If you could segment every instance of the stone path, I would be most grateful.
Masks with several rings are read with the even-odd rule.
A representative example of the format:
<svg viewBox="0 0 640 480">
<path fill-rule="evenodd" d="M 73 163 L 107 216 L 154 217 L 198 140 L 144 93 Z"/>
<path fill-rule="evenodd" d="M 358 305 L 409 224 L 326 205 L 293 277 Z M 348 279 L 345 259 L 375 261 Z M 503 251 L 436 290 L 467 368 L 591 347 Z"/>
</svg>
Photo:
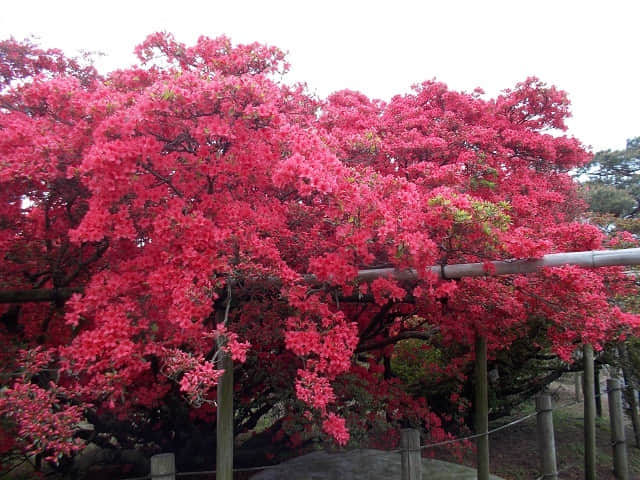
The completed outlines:
<svg viewBox="0 0 640 480">
<path fill-rule="evenodd" d="M 250 478 L 253 480 L 278 480 L 282 479 L 293 480 L 387 480 L 400 479 L 401 471 L 400 454 L 370 449 L 363 449 L 340 453 L 330 453 L 319 451 L 295 458 L 274 468 L 263 471 Z M 423 459 L 423 480 L 475 480 L 477 475 L 475 469 L 447 462 L 431 459 Z M 490 476 L 494 480 L 501 480 L 500 477 Z"/>
</svg>

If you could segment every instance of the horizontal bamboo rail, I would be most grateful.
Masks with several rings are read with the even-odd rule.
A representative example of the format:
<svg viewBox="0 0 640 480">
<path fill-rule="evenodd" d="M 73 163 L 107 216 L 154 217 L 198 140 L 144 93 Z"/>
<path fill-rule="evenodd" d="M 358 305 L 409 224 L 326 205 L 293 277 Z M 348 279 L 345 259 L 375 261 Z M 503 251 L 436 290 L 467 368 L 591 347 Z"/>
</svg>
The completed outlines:
<svg viewBox="0 0 640 480">
<path fill-rule="evenodd" d="M 629 266 L 640 265 L 640 248 L 630 248 L 630 249 L 588 251 L 547 254 L 539 259 L 517 259 L 486 262 L 493 266 L 488 269 L 485 263 L 478 263 L 439 265 L 431 266 L 427 268 L 434 274 L 442 278 L 451 279 L 458 279 L 464 277 L 470 277 L 521 274 L 532 273 L 544 267 L 554 267 L 566 265 L 574 265 L 584 267 Z M 80 293 L 84 290 L 80 287 L 73 288 L 45 289 L 0 290 L 0 304 L 34 302 L 42 302 L 68 299 L 74 293 Z M 415 269 L 399 270 L 392 268 L 359 269 L 358 278 L 361 282 L 370 282 L 381 277 L 391 277 L 401 281 L 415 281 L 420 277 Z M 313 275 L 308 275 L 304 278 L 309 284 L 319 283 Z"/>
<path fill-rule="evenodd" d="M 573 265 L 593 268 L 611 266 L 625 266 L 640 265 L 640 248 L 632 248 L 628 249 L 589 251 L 548 254 L 539 259 L 524 259 L 486 262 L 492 265 L 488 270 L 484 263 L 457 264 L 432 266 L 428 268 L 435 275 L 449 279 L 456 279 L 464 277 L 473 277 L 532 273 L 544 267 L 555 267 L 567 265 Z M 417 280 L 418 272 L 412 269 L 401 271 L 391 268 L 381 268 L 379 269 L 364 269 L 359 271 L 358 279 L 365 281 L 371 281 L 380 277 L 391 276 L 402 281 Z"/>
</svg>

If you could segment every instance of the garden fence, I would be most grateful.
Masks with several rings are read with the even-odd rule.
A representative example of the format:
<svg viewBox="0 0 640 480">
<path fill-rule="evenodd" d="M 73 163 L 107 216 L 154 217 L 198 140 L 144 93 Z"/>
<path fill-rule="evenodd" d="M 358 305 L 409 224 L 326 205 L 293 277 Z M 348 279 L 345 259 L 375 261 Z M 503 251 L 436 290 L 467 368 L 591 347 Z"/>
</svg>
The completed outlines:
<svg viewBox="0 0 640 480">
<path fill-rule="evenodd" d="M 487 432 L 421 445 L 420 438 L 420 431 L 416 429 L 405 429 L 401 430 L 400 447 L 388 452 L 400 454 L 401 460 L 401 480 L 422 480 L 422 451 L 486 437 L 536 417 L 538 444 L 537 454 L 540 467 L 540 476 L 534 480 L 558 480 L 560 474 L 575 467 L 577 464 L 565 466 L 562 470 L 558 470 L 556 453 L 552 412 L 580 404 L 584 401 L 578 399 L 579 384 L 576 382 L 576 400 L 553 408 L 551 394 L 542 394 L 537 397 L 535 412 L 517 418 Z M 624 428 L 624 417 L 622 399 L 622 382 L 614 377 L 606 380 L 606 385 L 596 397 L 607 394 L 608 398 L 613 456 L 612 472 L 617 480 L 629 480 L 627 449 Z M 215 470 L 189 471 L 180 472 L 175 469 L 175 457 L 172 452 L 152 456 L 149 476 L 130 478 L 125 480 L 174 480 L 180 478 L 194 478 L 215 475 Z M 265 465 L 251 468 L 236 468 L 234 472 L 255 472 L 271 469 L 281 469 L 282 465 Z M 585 471 L 585 478 L 595 478 L 595 472 Z M 588 461 L 585 469 L 589 468 Z M 347 480 L 345 476 L 340 479 Z"/>
</svg>

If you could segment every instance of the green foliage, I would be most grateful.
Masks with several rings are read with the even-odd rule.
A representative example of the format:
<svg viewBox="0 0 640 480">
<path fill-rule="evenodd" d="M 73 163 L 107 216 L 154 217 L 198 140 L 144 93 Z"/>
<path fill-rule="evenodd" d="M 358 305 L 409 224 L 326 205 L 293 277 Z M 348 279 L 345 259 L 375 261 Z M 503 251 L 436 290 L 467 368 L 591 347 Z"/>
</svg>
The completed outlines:
<svg viewBox="0 0 640 480">
<path fill-rule="evenodd" d="M 624 217 L 633 214 L 638 204 L 634 197 L 630 193 L 625 190 L 608 185 L 596 184 L 587 187 L 586 192 L 586 197 L 591 211 L 604 214 L 610 213 L 617 217 Z"/>
<path fill-rule="evenodd" d="M 640 136 L 627 141 L 627 147 L 623 150 L 613 151 L 609 150 L 598 152 L 591 162 L 578 171 L 579 178 L 586 178 L 586 198 L 592 211 L 600 213 L 610 213 L 620 217 L 637 217 L 640 213 Z"/>
<path fill-rule="evenodd" d="M 391 361 L 393 372 L 411 389 L 417 388 L 420 384 L 434 380 L 434 374 L 425 370 L 423 365 L 441 365 L 443 358 L 443 354 L 441 350 L 422 340 L 414 339 L 409 339 L 398 342 L 395 347 L 394 354 Z"/>
</svg>

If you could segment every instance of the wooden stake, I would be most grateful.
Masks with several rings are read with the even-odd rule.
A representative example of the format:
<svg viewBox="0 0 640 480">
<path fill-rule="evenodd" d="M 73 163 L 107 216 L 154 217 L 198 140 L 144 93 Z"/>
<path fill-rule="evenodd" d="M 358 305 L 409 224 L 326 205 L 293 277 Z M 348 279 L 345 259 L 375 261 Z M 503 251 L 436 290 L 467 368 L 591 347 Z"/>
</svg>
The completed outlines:
<svg viewBox="0 0 640 480">
<path fill-rule="evenodd" d="M 488 389 L 487 366 L 487 344 L 486 337 L 476 333 L 475 350 L 476 355 L 475 366 L 475 434 L 485 434 L 476 439 L 477 451 L 477 480 L 489 480 L 489 451 L 488 424 Z"/>
<path fill-rule="evenodd" d="M 631 381 L 632 372 L 631 372 L 629 356 L 624 341 L 618 345 L 619 356 L 624 380 L 626 387 L 624 390 L 624 397 L 627 401 L 629 405 L 629 412 L 632 422 L 634 433 L 635 444 L 637 448 L 640 448 L 640 417 L 638 411 L 638 399 L 632 384 Z"/>
<path fill-rule="evenodd" d="M 402 429 L 401 432 L 400 444 L 401 450 L 401 480 L 422 480 L 422 462 L 420 446 L 420 432 L 416 429 Z"/>
<path fill-rule="evenodd" d="M 150 476 L 152 480 L 175 480 L 175 457 L 173 453 L 165 453 L 163 454 L 154 455 L 151 457 L 150 468 Z"/>
<path fill-rule="evenodd" d="M 233 362 L 229 354 L 222 349 L 227 339 L 218 339 L 218 363 L 217 368 L 225 371 L 218 380 L 217 391 L 217 406 L 216 455 L 216 480 L 233 480 L 233 467 L 234 443 L 233 422 L 234 416 L 233 393 Z M 219 319 L 224 319 L 224 310 L 217 313 Z"/>
<path fill-rule="evenodd" d="M 614 474 L 616 479 L 621 480 L 628 480 L 629 478 L 627 455 L 624 427 L 624 422 L 622 406 L 622 397 L 621 393 L 622 389 L 620 381 L 616 379 L 607 379 L 607 385 L 609 404 L 610 418 L 614 463 Z"/>
<path fill-rule="evenodd" d="M 594 390 L 595 394 L 594 397 L 595 401 L 596 413 L 597 417 L 602 418 L 602 404 L 600 384 L 600 365 L 594 365 Z"/>
<path fill-rule="evenodd" d="M 538 447 L 540 459 L 542 477 L 546 480 L 557 480 L 558 478 L 554 433 L 553 425 L 552 404 L 550 395 L 543 394 L 536 397 L 537 424 L 538 442 Z"/>
<path fill-rule="evenodd" d="M 594 377 L 594 364 L 593 349 L 590 344 L 584 344 L 583 348 L 584 370 L 584 389 L 584 432 L 585 454 L 585 480 L 596 480 L 596 447 L 595 424 L 595 400 Z"/>
<path fill-rule="evenodd" d="M 579 372 L 574 372 L 574 381 L 575 397 L 575 401 L 578 402 L 582 401 L 582 382 L 581 373 Z"/>
</svg>

